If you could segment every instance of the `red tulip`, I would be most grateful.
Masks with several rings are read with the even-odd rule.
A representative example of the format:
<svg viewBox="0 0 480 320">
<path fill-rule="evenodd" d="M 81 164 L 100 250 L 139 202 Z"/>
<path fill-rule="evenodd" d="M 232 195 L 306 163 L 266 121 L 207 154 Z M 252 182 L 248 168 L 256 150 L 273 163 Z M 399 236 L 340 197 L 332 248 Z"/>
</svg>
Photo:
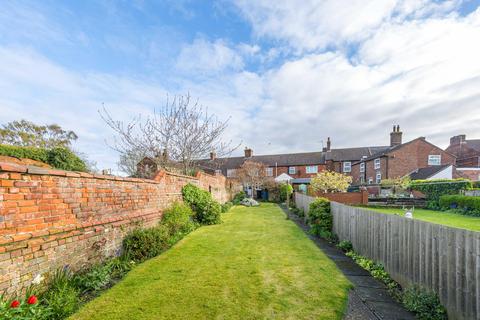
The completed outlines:
<svg viewBox="0 0 480 320">
<path fill-rule="evenodd" d="M 27 300 L 27 303 L 31 305 L 35 304 L 37 301 L 37 297 L 34 295 L 30 296 Z"/>
<path fill-rule="evenodd" d="M 20 306 L 20 302 L 17 300 L 15 300 L 11 302 L 10 307 L 12 308 L 16 308 Z"/>
</svg>

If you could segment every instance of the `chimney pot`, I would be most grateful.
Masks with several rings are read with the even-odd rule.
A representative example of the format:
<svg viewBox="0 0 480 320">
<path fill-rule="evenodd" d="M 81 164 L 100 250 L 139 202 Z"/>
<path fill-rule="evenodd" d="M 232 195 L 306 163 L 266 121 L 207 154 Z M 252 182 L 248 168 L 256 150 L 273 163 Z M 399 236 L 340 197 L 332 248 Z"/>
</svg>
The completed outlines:
<svg viewBox="0 0 480 320">
<path fill-rule="evenodd" d="M 399 125 L 395 125 L 393 126 L 393 130 L 390 134 L 390 146 L 392 147 L 403 144 L 402 143 L 402 134 L 404 134 L 400 131 L 400 127 Z"/>
<path fill-rule="evenodd" d="M 330 151 L 331 147 L 331 140 L 329 136 L 327 139 L 327 148 L 326 146 L 327 151 Z"/>
</svg>

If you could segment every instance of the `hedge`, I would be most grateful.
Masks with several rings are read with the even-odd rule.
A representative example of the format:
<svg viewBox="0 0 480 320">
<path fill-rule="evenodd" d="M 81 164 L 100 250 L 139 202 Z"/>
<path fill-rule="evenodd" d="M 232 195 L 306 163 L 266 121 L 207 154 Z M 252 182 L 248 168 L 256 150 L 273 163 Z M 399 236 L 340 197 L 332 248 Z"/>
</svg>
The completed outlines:
<svg viewBox="0 0 480 320">
<path fill-rule="evenodd" d="M 430 203 L 432 207 L 438 207 L 439 200 L 442 195 L 455 195 L 460 193 L 460 191 L 466 190 L 472 188 L 472 181 L 465 179 L 436 179 L 432 180 L 415 180 L 411 182 L 409 186 L 411 189 L 419 191 L 425 194 L 427 199 Z"/>
<path fill-rule="evenodd" d="M 51 149 L 47 149 L 32 147 L 15 146 L 5 145 L 0 145 L 0 155 L 21 158 L 25 158 L 43 162 L 48 164 L 57 169 L 73 171 L 88 171 L 86 165 L 83 160 L 82 160 L 70 150 L 66 148 L 59 147 Z"/>
<path fill-rule="evenodd" d="M 332 231 L 333 221 L 333 217 L 331 213 L 330 201 L 326 198 L 318 197 L 314 201 L 310 203 L 309 207 L 308 218 L 308 222 L 311 228 L 311 232 L 319 236 L 327 239 L 331 239 L 333 235 Z"/>
<path fill-rule="evenodd" d="M 194 213 L 194 218 L 198 223 L 206 225 L 210 225 L 217 224 L 221 223 L 221 213 L 222 209 L 220 204 L 215 200 L 209 192 L 203 190 L 196 186 L 189 183 L 182 188 L 182 194 L 184 202 L 190 206 Z"/>
<path fill-rule="evenodd" d="M 471 196 L 455 195 L 446 195 L 440 197 L 439 203 L 442 210 L 453 210 L 458 213 L 466 215 L 476 216 L 480 216 L 480 197 Z"/>
</svg>

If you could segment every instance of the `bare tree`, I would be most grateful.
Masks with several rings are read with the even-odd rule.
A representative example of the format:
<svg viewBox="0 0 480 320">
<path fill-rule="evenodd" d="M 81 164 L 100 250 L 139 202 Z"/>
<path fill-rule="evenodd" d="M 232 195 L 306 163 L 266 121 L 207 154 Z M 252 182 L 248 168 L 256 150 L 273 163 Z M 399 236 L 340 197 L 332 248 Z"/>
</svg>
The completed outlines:
<svg viewBox="0 0 480 320">
<path fill-rule="evenodd" d="M 225 142 L 222 137 L 228 125 L 228 119 L 224 121 L 218 119 L 214 114 L 210 114 L 207 108 L 201 106 L 198 101 L 193 101 L 188 94 L 184 96 L 176 96 L 171 100 L 167 98 L 166 104 L 161 109 L 154 109 L 152 114 L 146 117 L 137 116 L 127 123 L 114 119 L 104 107 L 100 114 L 102 118 L 116 133 L 112 147 L 120 153 L 122 165 L 129 161 L 143 157 L 148 157 L 155 161 L 158 167 L 171 168 L 179 168 L 185 174 L 192 174 L 195 168 L 195 161 L 205 157 L 214 150 L 218 156 L 226 156 L 239 146 L 232 147 L 232 141 Z M 133 168 L 129 164 L 129 169 Z"/>
<path fill-rule="evenodd" d="M 273 179 L 273 177 L 267 175 L 267 166 L 260 162 L 250 160 L 246 160 L 238 170 L 237 168 L 236 176 L 243 185 L 252 187 L 252 198 L 253 196 L 253 188 L 257 187 L 261 187 L 266 185 L 270 183 Z"/>
</svg>

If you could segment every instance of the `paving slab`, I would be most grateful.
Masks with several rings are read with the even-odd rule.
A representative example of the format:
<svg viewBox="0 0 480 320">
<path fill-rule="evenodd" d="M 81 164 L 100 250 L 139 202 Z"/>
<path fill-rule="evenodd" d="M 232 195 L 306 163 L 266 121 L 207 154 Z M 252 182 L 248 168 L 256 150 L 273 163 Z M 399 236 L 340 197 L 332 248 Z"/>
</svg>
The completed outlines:
<svg viewBox="0 0 480 320">
<path fill-rule="evenodd" d="M 392 298 L 383 284 L 371 276 L 370 273 L 359 266 L 351 259 L 335 246 L 327 241 L 314 236 L 309 233 L 309 227 L 304 223 L 303 219 L 291 214 L 284 206 L 282 208 L 290 220 L 294 221 L 321 250 L 331 259 L 350 281 L 354 285 L 354 289 L 350 290 L 347 311 L 344 317 L 345 320 L 377 320 L 381 319 L 404 320 L 414 320 L 415 316 Z"/>
</svg>

